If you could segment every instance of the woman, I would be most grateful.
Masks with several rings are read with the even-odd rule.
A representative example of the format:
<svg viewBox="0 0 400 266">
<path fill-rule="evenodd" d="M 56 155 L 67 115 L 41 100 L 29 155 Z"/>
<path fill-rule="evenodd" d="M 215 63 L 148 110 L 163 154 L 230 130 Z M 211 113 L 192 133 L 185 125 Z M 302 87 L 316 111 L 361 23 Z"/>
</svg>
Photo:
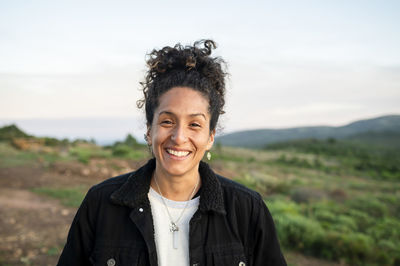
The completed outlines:
<svg viewBox="0 0 400 266">
<path fill-rule="evenodd" d="M 206 152 L 208 157 L 214 141 L 215 131 L 219 115 L 223 113 L 225 86 L 225 74 L 221 66 L 224 62 L 220 59 L 210 56 L 216 44 L 210 40 L 205 40 L 186 47 L 179 45 L 152 51 L 147 62 L 149 69 L 143 87 L 144 99 L 138 102 L 139 107 L 145 107 L 147 126 L 146 140 L 154 158 L 137 171 L 109 179 L 91 188 L 82 203 L 71 226 L 67 242 L 57 265 L 198 265 L 287 265 L 281 252 L 271 216 L 260 195 L 239 184 L 214 173 L 207 164 L 201 161 Z"/>
</svg>

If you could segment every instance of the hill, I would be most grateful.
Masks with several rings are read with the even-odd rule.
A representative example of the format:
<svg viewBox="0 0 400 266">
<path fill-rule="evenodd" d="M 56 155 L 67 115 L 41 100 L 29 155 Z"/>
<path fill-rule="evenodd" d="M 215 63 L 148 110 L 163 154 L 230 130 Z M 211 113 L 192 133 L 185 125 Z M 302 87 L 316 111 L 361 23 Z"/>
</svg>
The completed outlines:
<svg viewBox="0 0 400 266">
<path fill-rule="evenodd" d="M 30 137 L 30 136 L 18 128 L 16 125 L 12 124 L 11 125 L 2 127 L 0 129 L 0 141 L 8 141 L 14 138 L 25 138 Z"/>
<path fill-rule="evenodd" d="M 347 138 L 358 139 L 358 136 L 366 141 L 372 141 L 380 139 L 381 144 L 391 145 L 392 142 L 387 143 L 386 134 L 390 135 L 392 140 L 398 140 L 400 133 L 400 115 L 391 115 L 370 119 L 360 120 L 346 125 L 337 127 L 326 126 L 301 127 L 282 129 L 264 129 L 241 131 L 228 134 L 218 137 L 216 141 L 226 146 L 230 146 L 254 148 L 260 148 L 264 147 L 268 144 L 298 139 L 329 139 L 327 138 L 343 139 Z"/>
</svg>

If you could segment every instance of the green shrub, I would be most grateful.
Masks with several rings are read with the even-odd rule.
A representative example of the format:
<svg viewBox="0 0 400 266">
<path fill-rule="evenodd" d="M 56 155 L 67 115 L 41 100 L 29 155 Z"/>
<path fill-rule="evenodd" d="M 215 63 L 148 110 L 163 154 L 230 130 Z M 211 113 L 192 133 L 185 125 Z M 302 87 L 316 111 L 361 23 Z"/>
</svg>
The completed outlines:
<svg viewBox="0 0 400 266">
<path fill-rule="evenodd" d="M 108 158 L 112 157 L 110 151 L 99 146 L 92 145 L 90 146 L 78 146 L 70 148 L 69 152 L 72 156 L 77 157 L 78 161 L 83 162 L 81 163 L 87 164 L 91 158 Z"/>
<path fill-rule="evenodd" d="M 275 200 L 271 201 L 266 201 L 267 204 L 269 209 L 274 215 L 287 214 L 293 214 L 300 215 L 302 210 L 301 206 L 292 201 L 288 200 Z"/>
<path fill-rule="evenodd" d="M 333 231 L 344 233 L 346 233 L 357 232 L 358 228 L 356 221 L 351 217 L 346 215 L 337 215 L 334 220 L 329 229 Z"/>
<path fill-rule="evenodd" d="M 374 224 L 375 224 L 375 218 L 362 211 L 354 209 L 347 209 L 346 211 L 345 209 L 345 214 L 352 218 L 356 223 L 359 232 L 366 232 L 368 228 Z"/>
<path fill-rule="evenodd" d="M 306 187 L 300 187 L 298 188 L 293 190 L 291 194 L 291 199 L 298 203 L 307 202 L 318 200 L 322 200 L 322 199 L 326 198 L 326 193 L 323 191 L 319 189 Z"/>
<path fill-rule="evenodd" d="M 363 195 L 347 201 L 347 205 L 352 208 L 355 209 L 362 211 L 376 218 L 381 218 L 385 217 L 388 213 L 388 210 L 387 205 L 381 202 L 376 198 L 369 195 Z"/>
<path fill-rule="evenodd" d="M 350 265 L 363 265 L 364 262 L 369 260 L 371 254 L 373 241 L 369 236 L 359 233 L 340 233 L 330 231 L 332 232 L 327 233 L 323 238 L 319 240 L 320 242 L 318 246 L 324 247 L 324 257 L 333 260 L 337 261 L 341 259 L 345 259 Z M 325 255 L 330 254 L 327 256 Z"/>
<path fill-rule="evenodd" d="M 46 137 L 42 138 L 44 141 L 44 145 L 47 146 L 53 146 L 51 147 L 57 146 L 63 144 L 60 140 L 59 140 L 55 138 Z"/>
<path fill-rule="evenodd" d="M 383 194 L 378 196 L 377 198 L 386 205 L 391 216 L 395 217 L 400 220 L 400 203 L 399 205 L 400 199 L 400 194 L 395 195 L 397 194 L 387 193 L 389 194 Z"/>
<path fill-rule="evenodd" d="M 386 239 L 396 239 L 400 240 L 400 221 L 396 219 L 389 218 L 385 218 L 385 219 L 379 221 L 375 224 L 367 229 L 367 234 L 374 238 L 375 240 Z"/>
<path fill-rule="evenodd" d="M 276 224 L 277 230 L 278 235 L 282 245 L 301 251 L 309 252 L 315 242 L 323 237 L 323 230 L 319 223 L 313 220 L 297 214 L 285 213 L 279 214 L 274 214 L 274 219 Z"/>
<path fill-rule="evenodd" d="M 118 157 L 128 159 L 137 160 L 144 159 L 148 157 L 148 153 L 145 149 L 144 147 L 136 147 L 136 148 L 129 146 L 125 144 L 117 144 L 119 145 L 114 145 L 112 148 L 112 155 Z"/>
<path fill-rule="evenodd" d="M 36 153 L 28 151 L 24 151 L 18 150 L 10 144 L 5 142 L 0 142 L 0 167 L 5 167 L 28 166 L 36 165 L 40 157 L 38 153 Z"/>
<path fill-rule="evenodd" d="M 359 210 L 344 207 L 330 201 L 316 202 L 308 205 L 298 204 L 292 201 L 277 196 L 268 200 L 267 204 L 274 218 L 279 238 L 283 247 L 296 250 L 306 254 L 335 261 L 345 261 L 350 265 L 359 265 L 374 264 L 393 265 L 399 259 L 399 249 L 394 241 L 400 238 L 400 222 L 395 219 L 385 219 L 374 226 L 377 219 Z M 360 227 L 365 230 L 365 233 L 360 232 Z"/>
<path fill-rule="evenodd" d="M 375 260 L 377 263 L 389 265 L 400 265 L 400 245 L 399 247 L 397 240 L 396 242 L 391 240 L 385 239 L 379 239 L 377 243 L 377 249 L 380 251 L 375 253 Z"/>
<path fill-rule="evenodd" d="M 32 189 L 32 191 L 39 194 L 48 196 L 61 200 L 62 204 L 68 207 L 79 207 L 85 195 L 86 190 L 87 189 L 83 187 L 69 188 L 54 188 L 43 187 L 39 188 L 36 188 Z"/>
<path fill-rule="evenodd" d="M 239 183 L 251 189 L 256 190 L 257 190 L 257 184 L 255 179 L 250 176 L 250 175 L 247 174 L 243 177 L 239 178 L 235 178 L 234 180 Z"/>
<path fill-rule="evenodd" d="M 132 150 L 132 148 L 126 145 L 120 144 L 121 145 L 114 146 L 112 149 L 112 154 L 113 156 L 122 157 L 127 156 Z"/>
</svg>

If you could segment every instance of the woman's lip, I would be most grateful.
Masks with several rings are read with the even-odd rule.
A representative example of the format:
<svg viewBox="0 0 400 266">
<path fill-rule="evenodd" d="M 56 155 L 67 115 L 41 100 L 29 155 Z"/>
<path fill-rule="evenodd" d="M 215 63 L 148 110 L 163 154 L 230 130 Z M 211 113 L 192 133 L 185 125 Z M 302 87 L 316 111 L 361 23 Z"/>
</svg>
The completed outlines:
<svg viewBox="0 0 400 266">
<path fill-rule="evenodd" d="M 168 147 L 164 149 L 169 150 L 167 149 L 180 152 L 190 152 L 190 150 L 182 149 L 178 148 L 174 148 Z"/>
</svg>

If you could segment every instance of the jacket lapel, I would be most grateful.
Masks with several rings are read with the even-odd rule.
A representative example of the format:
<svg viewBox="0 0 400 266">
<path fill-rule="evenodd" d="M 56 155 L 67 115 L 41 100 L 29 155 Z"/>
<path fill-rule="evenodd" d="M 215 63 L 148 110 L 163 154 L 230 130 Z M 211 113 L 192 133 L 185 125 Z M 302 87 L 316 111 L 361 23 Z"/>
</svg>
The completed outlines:
<svg viewBox="0 0 400 266">
<path fill-rule="evenodd" d="M 131 173 L 125 183 L 118 189 L 112 193 L 111 200 L 116 204 L 129 207 L 134 209 L 141 208 L 150 208 L 150 203 L 147 196 L 150 186 L 151 177 L 156 165 L 155 159 L 154 158 L 150 160 L 143 166 L 136 171 Z M 225 211 L 222 188 L 217 176 L 211 169 L 207 163 L 201 161 L 199 167 L 199 171 L 202 183 L 202 188 L 200 194 L 200 198 L 199 209 L 204 212 L 213 211 L 223 214 L 227 213 Z"/>
</svg>

